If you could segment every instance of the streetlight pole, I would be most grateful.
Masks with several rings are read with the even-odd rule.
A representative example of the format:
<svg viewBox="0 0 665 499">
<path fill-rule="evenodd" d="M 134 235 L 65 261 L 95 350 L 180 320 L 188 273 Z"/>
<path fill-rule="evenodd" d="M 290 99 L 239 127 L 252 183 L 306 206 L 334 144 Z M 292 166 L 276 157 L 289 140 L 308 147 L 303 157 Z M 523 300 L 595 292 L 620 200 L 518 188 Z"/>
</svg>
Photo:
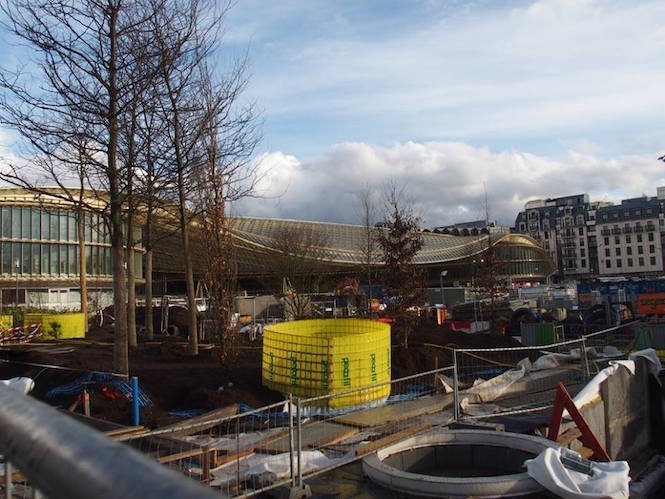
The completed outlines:
<svg viewBox="0 0 665 499">
<path fill-rule="evenodd" d="M 447 276 L 448 271 L 443 269 L 440 273 L 440 289 L 441 303 L 443 307 L 444 305 L 444 301 L 443 282 L 443 277 Z"/>
</svg>

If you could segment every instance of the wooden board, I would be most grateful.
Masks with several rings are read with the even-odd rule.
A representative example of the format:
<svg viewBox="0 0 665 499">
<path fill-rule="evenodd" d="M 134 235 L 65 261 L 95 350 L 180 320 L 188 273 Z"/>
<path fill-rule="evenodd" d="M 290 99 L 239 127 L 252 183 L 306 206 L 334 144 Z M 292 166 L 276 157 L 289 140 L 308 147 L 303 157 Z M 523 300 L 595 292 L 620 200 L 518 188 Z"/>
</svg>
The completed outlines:
<svg viewBox="0 0 665 499">
<path fill-rule="evenodd" d="M 371 453 L 377 450 L 410 437 L 428 430 L 432 427 L 428 424 L 425 424 L 403 430 L 399 432 L 359 446 L 356 450 L 356 456 L 362 456 Z"/>
<path fill-rule="evenodd" d="M 165 430 L 169 430 L 168 436 L 184 436 L 201 432 L 213 427 L 218 424 L 219 420 L 225 418 L 236 415 L 238 410 L 238 404 L 235 404 L 219 409 L 182 421 L 173 424 L 158 428 L 159 431 Z"/>
<path fill-rule="evenodd" d="M 436 395 L 423 397 L 412 400 L 360 411 L 341 416 L 335 418 L 335 422 L 356 427 L 370 427 L 397 422 L 427 414 L 438 412 L 443 410 L 453 404 L 453 394 L 438 394 Z"/>
<path fill-rule="evenodd" d="M 303 425 L 301 431 L 301 444 L 303 449 L 324 447 L 338 443 L 343 440 L 352 436 L 359 432 L 359 428 L 342 425 L 327 421 L 321 421 Z M 269 453 L 283 453 L 289 451 L 289 438 L 287 431 L 287 434 L 266 444 L 261 446 L 261 451 Z M 293 438 L 294 447 L 297 441 L 296 430 L 294 427 Z"/>
</svg>

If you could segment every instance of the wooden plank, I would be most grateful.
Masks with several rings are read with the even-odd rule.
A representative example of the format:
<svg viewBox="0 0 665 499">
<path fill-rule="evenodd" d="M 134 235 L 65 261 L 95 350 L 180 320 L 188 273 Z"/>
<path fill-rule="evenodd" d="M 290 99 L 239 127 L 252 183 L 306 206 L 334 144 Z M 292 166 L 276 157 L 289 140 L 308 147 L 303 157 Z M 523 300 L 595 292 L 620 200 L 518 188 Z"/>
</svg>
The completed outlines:
<svg viewBox="0 0 665 499">
<path fill-rule="evenodd" d="M 199 456 L 203 453 L 203 448 L 197 448 L 193 449 L 163 456 L 157 458 L 157 462 L 161 464 L 172 463 L 170 462 L 178 461 L 189 458 Z"/>
<path fill-rule="evenodd" d="M 158 428 L 159 431 L 168 430 L 170 436 L 184 436 L 200 432 L 211 428 L 218 424 L 220 419 L 227 418 L 236 415 L 238 411 L 238 404 L 234 404 L 229 406 L 211 411 L 202 415 L 198 416 L 166 426 Z"/>
<path fill-rule="evenodd" d="M 425 424 L 406 429 L 401 431 L 359 446 L 356 450 L 356 456 L 362 456 L 371 453 L 379 449 L 428 430 L 431 428 L 431 425 Z"/>
<path fill-rule="evenodd" d="M 453 404 L 453 394 L 437 394 L 437 395 L 421 397 L 420 398 L 379 407 L 367 409 L 334 418 L 337 423 L 358 427 L 369 427 L 382 425 L 388 423 L 392 423 L 409 419 L 424 415 L 441 411 Z"/>
<path fill-rule="evenodd" d="M 326 421 L 319 421 L 303 425 L 301 429 L 301 444 L 303 449 L 322 447 L 335 444 L 358 433 L 359 429 L 356 427 L 352 427 Z M 289 438 L 287 433 L 281 437 L 271 442 L 260 446 L 261 450 L 268 453 L 281 453 L 289 451 Z M 294 445 L 296 438 L 296 431 L 294 427 Z M 259 446 L 256 446 L 258 451 Z"/>
<path fill-rule="evenodd" d="M 563 433 L 558 437 L 556 442 L 562 446 L 567 448 L 573 441 L 581 437 L 582 433 L 577 427 L 574 427 L 569 429 Z"/>
<path fill-rule="evenodd" d="M 238 452 L 224 455 L 215 459 L 214 466 L 216 468 L 245 457 L 249 456 L 253 454 L 255 450 L 252 446 L 242 450 Z"/>
<path fill-rule="evenodd" d="M 145 430 L 145 427 L 141 425 L 137 426 L 132 426 L 119 428 L 112 430 L 110 430 L 103 433 L 108 437 L 113 437 L 127 434 L 131 434 Z"/>
<path fill-rule="evenodd" d="M 130 440 L 142 435 L 147 435 L 151 433 L 151 430 L 147 428 L 143 428 L 145 429 L 133 431 L 135 432 L 124 433 L 111 437 L 109 437 L 117 441 L 121 441 Z"/>
</svg>

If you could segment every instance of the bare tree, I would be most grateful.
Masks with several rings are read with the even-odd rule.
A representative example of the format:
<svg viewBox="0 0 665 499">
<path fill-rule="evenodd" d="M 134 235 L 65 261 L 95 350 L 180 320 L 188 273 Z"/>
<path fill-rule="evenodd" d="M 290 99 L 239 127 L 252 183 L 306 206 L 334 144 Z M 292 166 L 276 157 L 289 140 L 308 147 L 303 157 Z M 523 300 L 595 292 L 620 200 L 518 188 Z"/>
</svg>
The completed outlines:
<svg viewBox="0 0 665 499">
<path fill-rule="evenodd" d="M 237 354 L 237 334 L 231 323 L 236 285 L 237 270 L 227 212 L 230 204 L 253 193 L 257 179 L 256 164 L 251 161 L 252 154 L 260 138 L 257 127 L 256 115 L 252 106 L 239 108 L 238 100 L 247 83 L 245 75 L 246 59 L 237 60 L 230 72 L 216 80 L 206 65 L 201 66 L 201 91 L 205 113 L 202 125 L 201 147 L 204 160 L 196 172 L 199 182 L 198 197 L 205 243 L 207 264 L 206 278 L 211 299 L 211 314 L 217 327 L 217 336 L 222 366 L 231 364 Z"/>
<path fill-rule="evenodd" d="M 88 187 L 105 189 L 108 197 L 115 317 L 114 332 L 114 371 L 128 374 L 128 359 L 126 305 L 126 281 L 124 265 L 123 206 L 125 199 L 122 168 L 118 163 L 119 131 L 119 116 L 131 101 L 131 86 L 148 75 L 136 70 L 136 53 L 132 48 L 131 38 L 138 28 L 144 27 L 147 19 L 154 19 L 152 8 L 155 4 L 117 0 L 83 0 L 76 2 L 61 0 L 47 0 L 37 3 L 26 0 L 13 0 L 2 4 L 8 30 L 33 49 L 40 60 L 27 67 L 38 71 L 40 85 L 34 85 L 35 74 L 30 71 L 14 74 L 4 71 L 0 76 L 0 87 L 6 91 L 0 103 L 1 121 L 19 132 L 30 148 L 30 155 L 47 155 L 66 165 L 70 160 L 62 154 L 75 140 L 86 144 Z M 14 168 L 5 172 L 4 179 L 20 183 L 28 180 Z"/>
<path fill-rule="evenodd" d="M 366 274 L 368 286 L 367 316 L 371 316 L 372 296 L 372 271 L 376 262 L 380 256 L 380 249 L 377 242 L 377 228 L 375 227 L 377 220 L 377 211 L 374 197 L 374 193 L 370 186 L 366 185 L 359 194 L 361 223 L 363 227 L 363 237 L 360 249 L 364 270 Z"/>
<path fill-rule="evenodd" d="M 274 265 L 277 288 L 284 301 L 287 316 L 295 320 L 311 317 L 313 312 L 310 297 L 307 295 L 318 291 L 324 275 L 324 270 L 322 262 L 322 251 L 326 247 L 328 239 L 324 232 L 318 231 L 310 224 L 303 225 L 285 225 L 279 228 L 274 235 L 275 249 L 279 252 L 274 258 Z"/>
<path fill-rule="evenodd" d="M 383 253 L 384 268 L 383 273 L 383 281 L 392 298 L 388 310 L 393 319 L 393 330 L 401 340 L 404 347 L 408 349 L 408 338 L 419 322 L 418 314 L 412 310 L 424 303 L 425 295 L 424 277 L 422 273 L 414 264 L 414 259 L 423 245 L 423 238 L 419 228 L 419 219 L 414 215 L 412 205 L 406 201 L 403 190 L 399 189 L 395 183 L 391 183 L 388 187 L 385 196 L 385 217 L 382 230 L 378 232 L 378 241 Z"/>
</svg>

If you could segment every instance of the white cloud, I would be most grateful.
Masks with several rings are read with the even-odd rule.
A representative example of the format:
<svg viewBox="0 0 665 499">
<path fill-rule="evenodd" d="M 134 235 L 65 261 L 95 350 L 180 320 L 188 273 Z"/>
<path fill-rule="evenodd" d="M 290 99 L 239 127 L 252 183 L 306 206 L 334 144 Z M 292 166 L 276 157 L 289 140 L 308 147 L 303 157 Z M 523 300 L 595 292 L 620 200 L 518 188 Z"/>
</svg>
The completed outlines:
<svg viewBox="0 0 665 499">
<path fill-rule="evenodd" d="M 607 160 L 585 152 L 570 151 L 563 161 L 518 151 L 495 152 L 458 142 L 406 142 L 387 147 L 377 147 L 362 143 L 346 143 L 335 145 L 316 158 L 304 160 L 280 152 L 268 153 L 262 158 L 261 167 L 266 174 L 259 186 L 263 199 L 244 200 L 235 210 L 238 214 L 267 217 L 275 217 L 356 223 L 360 220 L 358 194 L 367 182 L 379 191 L 389 179 L 406 187 L 427 227 L 484 218 L 485 187 L 488 195 L 490 216 L 510 225 L 527 200 L 589 192 L 591 199 L 615 201 L 644 194 L 655 196 L 655 186 L 665 185 L 665 170 L 662 163 L 651 156 L 625 156 Z"/>
</svg>

